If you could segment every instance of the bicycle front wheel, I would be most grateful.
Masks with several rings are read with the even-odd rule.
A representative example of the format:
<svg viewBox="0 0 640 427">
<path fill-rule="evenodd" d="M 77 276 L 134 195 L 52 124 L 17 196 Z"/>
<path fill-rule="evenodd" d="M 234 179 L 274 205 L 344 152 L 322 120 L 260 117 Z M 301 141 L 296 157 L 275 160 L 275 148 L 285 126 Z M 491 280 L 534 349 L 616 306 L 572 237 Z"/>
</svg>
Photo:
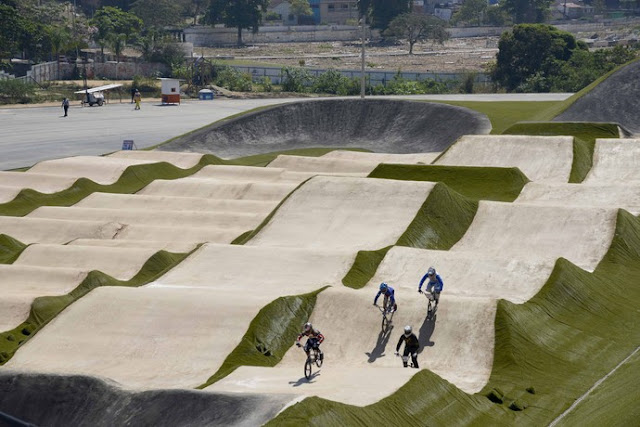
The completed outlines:
<svg viewBox="0 0 640 427">
<path fill-rule="evenodd" d="M 311 379 L 312 369 L 312 364 L 310 358 L 308 358 L 305 364 L 304 369 L 304 373 L 307 380 L 309 380 Z"/>
</svg>

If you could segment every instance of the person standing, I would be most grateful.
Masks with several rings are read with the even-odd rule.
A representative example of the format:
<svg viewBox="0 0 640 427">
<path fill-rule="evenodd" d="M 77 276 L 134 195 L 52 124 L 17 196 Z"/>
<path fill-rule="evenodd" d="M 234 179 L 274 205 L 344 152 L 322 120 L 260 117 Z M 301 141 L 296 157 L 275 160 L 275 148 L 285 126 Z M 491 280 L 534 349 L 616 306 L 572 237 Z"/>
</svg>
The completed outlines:
<svg viewBox="0 0 640 427">
<path fill-rule="evenodd" d="M 140 110 L 141 96 L 140 92 L 136 88 L 134 96 L 135 106 L 135 110 Z"/>
<path fill-rule="evenodd" d="M 62 102 L 62 107 L 64 111 L 64 117 L 67 117 L 68 115 L 68 111 L 70 103 L 68 99 L 68 98 L 65 97 Z"/>
<path fill-rule="evenodd" d="M 134 102 L 135 92 L 136 94 L 137 89 L 133 87 L 131 89 L 131 104 L 135 103 Z"/>
</svg>

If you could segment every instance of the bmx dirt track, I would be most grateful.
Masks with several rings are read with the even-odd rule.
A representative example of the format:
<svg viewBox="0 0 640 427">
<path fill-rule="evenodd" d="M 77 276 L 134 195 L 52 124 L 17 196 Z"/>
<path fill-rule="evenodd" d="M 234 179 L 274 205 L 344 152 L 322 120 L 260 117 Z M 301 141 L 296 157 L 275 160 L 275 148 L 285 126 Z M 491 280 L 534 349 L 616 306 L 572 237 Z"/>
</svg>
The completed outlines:
<svg viewBox="0 0 640 427">
<path fill-rule="evenodd" d="M 432 389 L 423 386 L 415 398 L 404 399 L 395 415 L 407 425 L 461 423 L 453 416 L 439 423 L 430 419 L 449 408 L 468 415 L 467 424 L 491 421 L 474 414 L 493 411 L 502 417 L 497 423 L 542 423 L 595 382 L 592 378 L 609 368 L 601 354 L 621 353 L 621 337 L 632 343 L 635 336 L 623 337 L 620 324 L 640 324 L 637 317 L 627 316 L 608 330 L 606 320 L 599 336 L 574 333 L 594 317 L 610 319 L 608 310 L 595 311 L 580 304 L 582 286 L 567 289 L 572 299 L 552 299 L 585 317 L 557 316 L 563 328 L 549 327 L 551 309 L 537 291 L 553 286 L 554 272 L 569 264 L 584 286 L 620 234 L 617 222 L 627 214 L 616 210 L 629 191 L 628 180 L 638 181 L 634 165 L 639 141 L 626 144 L 604 141 L 596 147 L 595 162 L 581 194 L 597 198 L 597 191 L 617 192 L 611 206 L 573 205 L 575 184 L 567 184 L 574 159 L 570 137 L 518 137 L 476 135 L 488 132 L 484 116 L 456 116 L 448 106 L 435 114 L 428 103 L 386 101 L 377 111 L 371 101 L 330 100 L 266 110 L 188 135 L 207 152 L 234 157 L 223 150 L 248 150 L 246 154 L 298 147 L 296 137 L 306 138 L 303 145 L 342 147 L 347 143 L 370 150 L 429 154 L 415 164 L 458 141 L 435 165 L 517 166 L 537 185 L 556 186 L 570 196 L 546 200 L 536 190 L 518 202 L 482 200 L 473 209 L 473 220 L 448 248 L 441 250 L 403 247 L 400 240 L 407 230 L 424 232 L 432 243 L 434 227 L 410 228 L 426 206 L 443 213 L 454 212 L 441 200 L 444 184 L 364 177 L 386 154 L 341 153 L 333 158 L 278 157 L 269 167 L 209 166 L 183 179 L 157 179 L 134 195 L 92 195 L 73 208 L 43 207 L 24 217 L 0 216 L 0 231 L 32 245 L 6 269 L 35 279 L 47 263 L 80 251 L 107 264 L 72 256 L 57 279 L 56 289 L 67 289 L 91 267 L 124 279 L 160 247 L 207 243 L 170 271 L 144 287 L 102 286 L 75 301 L 21 346 L 0 373 L 0 410 L 38 424 L 146 425 L 260 425 L 301 396 L 319 396 L 346 403 L 384 407 L 384 399 L 428 371 L 438 374 L 437 381 L 465 397 L 462 408 L 452 399 L 424 416 L 418 409 Z M 328 336 L 323 346 L 328 361 L 310 383 L 301 379 L 303 353 L 293 345 L 275 367 L 243 366 L 201 392 L 192 390 L 216 372 L 239 344 L 259 310 L 278 297 L 321 290 L 308 318 Z M 530 373 L 525 351 L 553 353 L 549 369 L 566 362 L 567 372 L 554 375 L 561 393 L 539 384 L 512 381 L 529 400 L 526 413 L 511 398 L 501 407 L 479 391 L 488 386 L 511 387 L 507 375 L 501 384 L 490 379 L 505 372 L 499 358 L 509 351 L 508 361 L 520 377 L 541 378 L 541 372 Z M 417 280 L 431 262 L 436 266 L 447 282 L 435 320 L 425 321 L 424 297 L 416 293 Z M 413 324 L 422 344 L 421 371 L 401 368 L 392 352 L 403 324 Z M 393 334 L 380 335 L 379 314 L 371 304 L 378 285 L 381 280 L 392 282 L 401 307 L 394 319 Z M 392 245 L 360 290 L 342 286 L 359 250 L 375 251 Z M 62 176 L 91 176 L 110 182 L 119 176 L 124 162 L 113 160 L 102 176 L 89 160 L 64 163 L 38 173 Z M 525 305 L 537 297 L 539 325 L 520 328 L 515 320 L 499 318 L 498 312 L 520 314 L 521 307 L 505 309 L 501 298 Z M 132 164 L 161 160 L 193 166 L 199 155 L 157 152 L 130 159 Z M 524 339 L 502 348 L 506 328 Z M 253 229 L 255 234 L 240 246 L 229 242 Z M 123 390 L 109 384 L 110 380 L 147 391 Z M 311 413 L 317 420 L 335 415 L 328 411 Z M 597 368 L 592 372 L 579 363 L 587 358 Z M 269 128 L 274 141 L 257 142 Z M 307 408 L 320 399 L 306 399 L 297 407 Z M 220 147 L 208 139 L 222 134 Z M 437 126 L 445 125 L 450 133 L 439 134 Z M 459 139 L 453 132 L 477 136 Z M 461 124 L 475 123 L 474 129 L 462 129 Z M 585 376 L 579 384 L 564 381 Z M 313 129 L 310 136 L 301 132 L 305 126 Z M 535 384 L 537 395 L 524 389 Z M 76 238 L 77 247 L 65 245 Z M 230 224 L 229 214 L 240 221 Z"/>
<path fill-rule="evenodd" d="M 441 152 L 461 136 L 467 134 L 487 134 L 492 127 L 486 116 L 465 108 L 432 103 L 389 100 L 348 100 L 340 99 L 286 104 L 206 127 L 162 145 L 160 149 L 170 151 L 189 151 L 215 154 L 224 158 L 237 157 L 262 153 L 312 147 L 363 148 L 376 152 L 395 153 Z"/>
</svg>

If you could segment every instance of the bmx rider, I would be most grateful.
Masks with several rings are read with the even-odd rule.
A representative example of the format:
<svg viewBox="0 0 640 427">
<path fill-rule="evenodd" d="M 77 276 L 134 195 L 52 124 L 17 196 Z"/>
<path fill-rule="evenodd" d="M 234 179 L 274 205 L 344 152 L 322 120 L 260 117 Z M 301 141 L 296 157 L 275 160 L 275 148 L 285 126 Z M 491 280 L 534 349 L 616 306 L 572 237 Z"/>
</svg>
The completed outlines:
<svg viewBox="0 0 640 427">
<path fill-rule="evenodd" d="M 397 310 L 397 306 L 394 294 L 394 289 L 387 285 L 389 284 L 383 282 L 379 287 L 379 290 L 374 299 L 373 305 L 377 305 L 377 301 L 380 295 L 384 294 L 384 300 L 383 304 L 384 310 L 388 310 L 389 313 L 393 313 Z"/>
<path fill-rule="evenodd" d="M 303 346 L 300 342 L 303 336 L 309 337 L 308 338 L 304 346 L 304 350 L 309 358 L 309 353 L 311 349 L 317 349 L 319 352 L 319 357 L 320 361 L 323 361 L 323 353 L 319 346 L 324 340 L 324 336 L 320 332 L 319 330 L 313 328 L 312 324 L 308 321 L 303 327 L 302 332 L 298 336 L 295 344 L 299 347 Z"/>
<path fill-rule="evenodd" d="M 408 361 L 409 355 L 411 355 L 412 363 L 412 368 L 419 368 L 417 357 L 418 352 L 419 348 L 419 342 L 417 337 L 412 331 L 412 327 L 408 324 L 404 329 L 404 334 L 400 338 L 396 347 L 395 355 L 399 357 L 399 351 L 402 344 L 404 341 L 405 346 L 402 358 L 404 368 L 408 367 Z"/>
<path fill-rule="evenodd" d="M 439 300 L 440 294 L 443 289 L 443 281 L 440 275 L 436 271 L 434 267 L 430 267 L 427 272 L 422 278 L 419 284 L 418 292 L 422 294 L 422 287 L 424 283 L 428 278 L 428 281 L 426 285 L 425 292 L 430 292 L 433 294 L 435 301 L 435 306 L 437 307 Z"/>
</svg>

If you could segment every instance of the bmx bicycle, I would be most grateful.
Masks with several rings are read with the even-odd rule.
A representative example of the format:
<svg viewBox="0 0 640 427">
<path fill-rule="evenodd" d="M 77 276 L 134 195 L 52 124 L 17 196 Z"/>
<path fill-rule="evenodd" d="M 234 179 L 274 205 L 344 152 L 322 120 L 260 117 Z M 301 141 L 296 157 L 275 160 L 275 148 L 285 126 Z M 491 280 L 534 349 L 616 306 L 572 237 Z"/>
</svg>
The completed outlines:
<svg viewBox="0 0 640 427">
<path fill-rule="evenodd" d="M 312 372 L 314 363 L 320 369 L 324 361 L 320 357 L 320 350 L 317 348 L 311 348 L 305 362 L 304 369 L 304 374 L 306 379 L 309 380 L 312 378 Z M 302 348 L 301 344 L 298 346 Z"/>
<path fill-rule="evenodd" d="M 393 315 L 395 312 L 395 310 L 390 310 L 376 304 L 377 309 L 378 308 L 382 315 L 382 319 L 381 328 L 383 333 L 387 331 L 392 321 Z"/>
<path fill-rule="evenodd" d="M 412 358 L 410 361 L 410 356 L 399 355 L 401 354 L 399 352 L 395 352 L 396 357 L 400 357 L 402 360 L 404 365 L 406 362 L 407 364 L 408 365 L 404 367 L 408 367 L 414 368 L 417 366 L 415 365 L 414 364 Z"/>
<path fill-rule="evenodd" d="M 427 319 L 432 319 L 435 314 L 437 310 L 437 302 L 435 301 L 435 297 L 433 292 L 423 291 L 425 292 L 420 292 L 426 297 L 428 301 L 427 312 Z"/>
</svg>

